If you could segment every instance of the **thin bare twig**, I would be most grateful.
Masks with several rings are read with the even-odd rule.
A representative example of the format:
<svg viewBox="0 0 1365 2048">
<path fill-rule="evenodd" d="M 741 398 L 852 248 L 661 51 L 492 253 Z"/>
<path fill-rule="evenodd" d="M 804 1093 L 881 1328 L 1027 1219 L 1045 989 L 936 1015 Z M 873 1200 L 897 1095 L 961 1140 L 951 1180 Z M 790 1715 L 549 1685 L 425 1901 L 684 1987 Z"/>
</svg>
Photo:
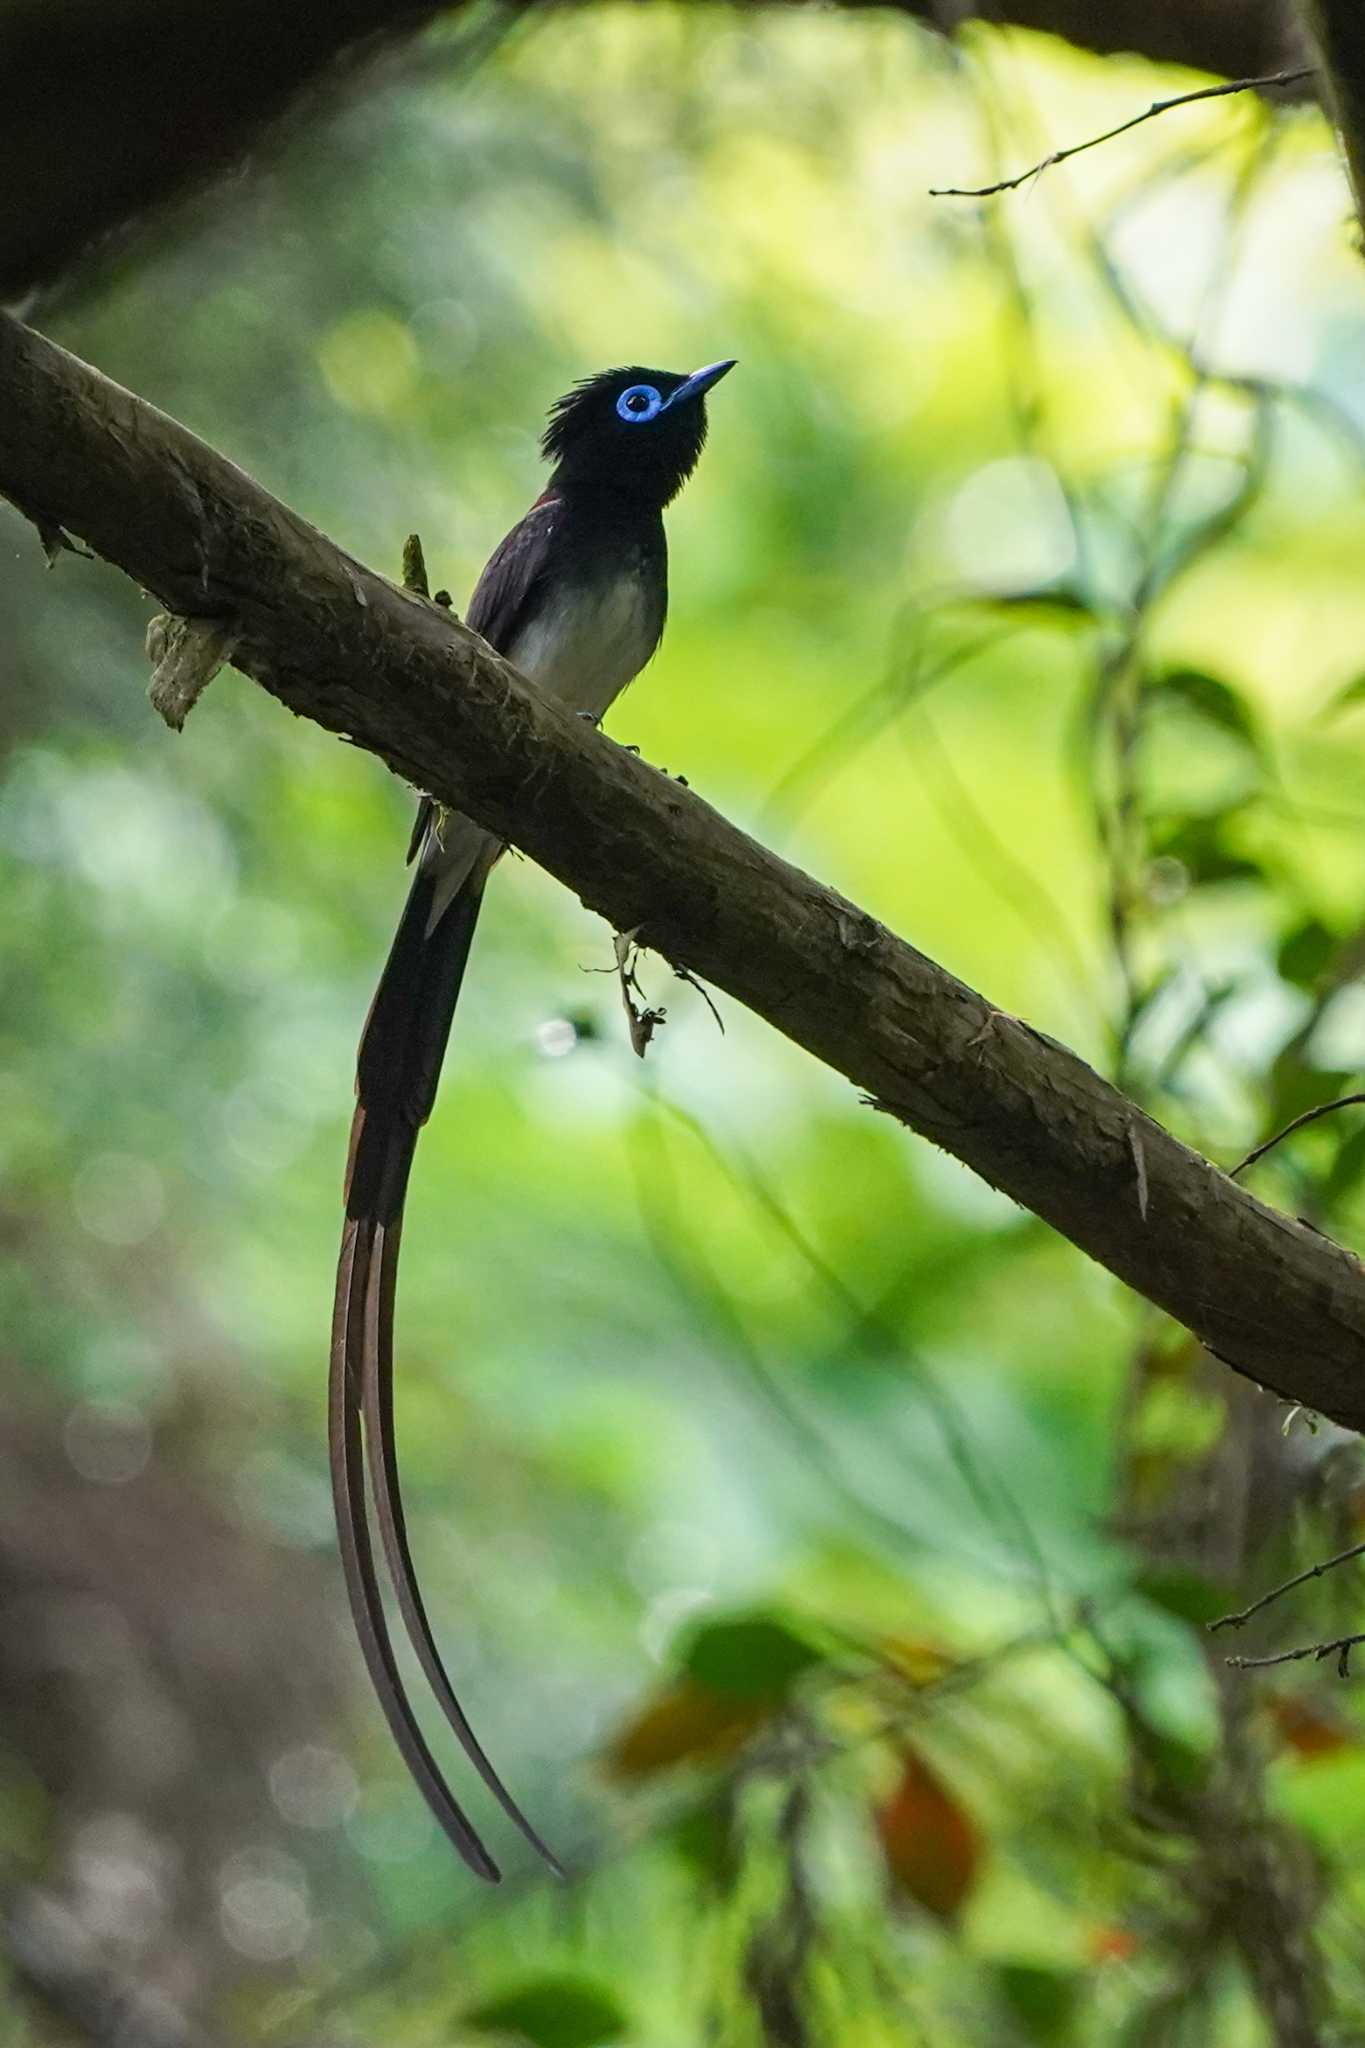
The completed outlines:
<svg viewBox="0 0 1365 2048">
<path fill-rule="evenodd" d="M 1351 1651 L 1365 1640 L 1365 1634 L 1355 1634 L 1341 1638 L 1313 1643 L 1277 1654 L 1251 1657 L 1230 1656 L 1226 1661 L 1228 1667 L 1240 1669 L 1264 1668 L 1310 1659 L 1321 1662 L 1336 1652 L 1338 1675 L 1344 1679 L 1351 1677 L 1349 1660 Z"/>
<path fill-rule="evenodd" d="M 1343 1108 L 1365 1105 L 1365 1092 L 1354 1092 L 1307 1110 L 1293 1119 L 1274 1135 L 1252 1150 L 1236 1165 L 1229 1170 L 1229 1177 L 1235 1179 L 1297 1130 Z"/>
<path fill-rule="evenodd" d="M 1080 143 L 1056 150 L 1020 174 L 977 188 L 930 188 L 929 196 L 982 198 L 1010 192 L 1037 178 L 1048 169 L 1123 135 L 1157 116 L 1182 106 L 1250 91 L 1292 85 L 1315 75 L 1309 66 L 1266 75 L 1224 82 L 1153 102 L 1144 110 L 1113 128 Z"/>
<path fill-rule="evenodd" d="M 725 1036 L 725 1025 L 718 1006 L 703 983 L 686 967 L 674 962 L 668 962 L 676 978 L 699 994 L 712 1016 L 721 1035 Z"/>
<path fill-rule="evenodd" d="M 1322 1576 L 1339 1565 L 1365 1554 L 1365 1542 L 1361 1542 L 1327 1559 L 1320 1561 L 1293 1577 L 1275 1586 L 1242 1610 L 1219 1617 L 1207 1625 L 1210 1633 L 1226 1628 L 1240 1628 L 1256 1614 L 1286 1594 L 1311 1580 Z"/>
</svg>

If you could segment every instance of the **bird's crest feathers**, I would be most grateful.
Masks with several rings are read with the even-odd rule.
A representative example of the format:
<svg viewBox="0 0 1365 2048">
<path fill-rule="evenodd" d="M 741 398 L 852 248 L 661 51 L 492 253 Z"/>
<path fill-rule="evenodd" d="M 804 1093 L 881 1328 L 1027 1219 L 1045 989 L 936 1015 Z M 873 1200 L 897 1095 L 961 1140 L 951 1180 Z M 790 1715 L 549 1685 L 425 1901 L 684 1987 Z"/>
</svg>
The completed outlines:
<svg viewBox="0 0 1365 2048">
<path fill-rule="evenodd" d="M 546 460 L 554 464 L 563 459 L 579 436 L 598 427 L 617 425 L 616 403 L 619 396 L 635 385 L 655 388 L 666 401 L 686 380 L 682 374 L 635 365 L 609 369 L 582 379 L 551 405 L 540 444 Z M 702 438 L 706 433 L 702 414 Z"/>
</svg>

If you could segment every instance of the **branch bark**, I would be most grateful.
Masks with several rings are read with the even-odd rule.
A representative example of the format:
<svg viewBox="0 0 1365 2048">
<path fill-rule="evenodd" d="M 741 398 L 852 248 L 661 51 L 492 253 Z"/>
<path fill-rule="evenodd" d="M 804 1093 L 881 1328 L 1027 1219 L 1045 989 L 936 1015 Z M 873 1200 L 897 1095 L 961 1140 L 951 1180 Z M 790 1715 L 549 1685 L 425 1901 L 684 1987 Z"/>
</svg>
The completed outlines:
<svg viewBox="0 0 1365 2048">
<path fill-rule="evenodd" d="M 1329 106 L 1341 135 L 1362 232 L 1365 236 L 1365 15 L 1357 0 L 1301 0 L 1302 14 L 1311 39 L 1318 47 L 1327 84 Z"/>
<path fill-rule="evenodd" d="M 330 0 L 327 6 L 283 7 L 269 0 L 63 0 L 59 21 L 50 0 L 0 0 L 0 295 L 13 295 L 62 271 L 99 239 L 236 161 L 305 89 L 336 74 L 346 55 L 362 55 L 380 41 L 412 33 L 438 12 L 438 0 Z"/>
<path fill-rule="evenodd" d="M 234 638 L 234 664 L 294 711 L 373 752 L 397 773 L 522 848 L 621 931 L 719 986 L 864 1090 L 874 1103 L 959 1158 L 1178 1320 L 1242 1374 L 1351 1427 L 1365 1427 L 1365 1278 L 1358 1258 L 1300 1222 L 1271 1210 L 1143 1114 L 1065 1047 L 991 1005 L 858 908 L 754 842 L 700 799 L 541 695 L 448 613 L 360 565 L 185 429 L 16 321 L 0 314 L 0 491 L 46 528 L 72 531 L 181 615 L 214 619 Z"/>
</svg>

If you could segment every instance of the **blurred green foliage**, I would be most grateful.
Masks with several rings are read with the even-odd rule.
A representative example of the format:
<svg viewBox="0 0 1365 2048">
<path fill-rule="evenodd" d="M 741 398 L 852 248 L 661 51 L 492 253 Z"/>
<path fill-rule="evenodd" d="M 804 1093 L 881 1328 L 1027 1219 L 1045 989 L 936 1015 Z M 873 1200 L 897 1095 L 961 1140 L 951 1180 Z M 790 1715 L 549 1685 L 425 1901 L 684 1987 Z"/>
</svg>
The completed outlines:
<svg viewBox="0 0 1365 2048">
<path fill-rule="evenodd" d="M 1079 1256 L 753 1022 L 643 965 L 669 1020 L 642 1067 L 626 1043 L 606 932 L 526 862 L 500 871 L 413 1190 L 400 1317 L 400 1432 L 416 1549 L 474 1724 L 573 1872 L 567 1890 L 517 1860 L 502 1896 L 477 1894 L 428 1824 L 367 1698 L 342 1614 L 322 1445 L 324 1355 L 355 1037 L 401 896 L 410 793 L 225 673 L 174 739 L 143 702 L 145 602 L 100 565 L 43 562 L 34 534 L 0 507 L 0 952 L 0 1302 L 16 1459 L 71 1551 L 29 1513 L 24 1597 L 89 1596 L 4 1692 L 5 1805 L 22 1872 L 75 1904 L 121 1964 L 236 2039 L 598 2043 L 1258 2043 L 1255 1983 L 1197 1883 L 1233 1803 L 1247 1837 L 1305 1857 L 1342 2040 L 1365 2006 L 1358 1924 L 1365 1774 L 1352 1698 L 1315 1664 L 1230 1686 L 1200 1624 L 1359 1525 L 1355 1448 L 1237 1390 Z M 699 474 L 671 516 L 673 613 L 662 654 L 612 716 L 612 730 L 1036 1026 L 1071 1041 L 1180 1132 L 1225 1160 L 1359 1080 L 1362 1057 L 1365 290 L 1324 125 L 1242 100 L 1177 113 L 1003 203 L 930 201 L 927 186 L 998 175 L 1145 105 L 1149 74 L 1012 36 L 948 52 L 899 19 L 603 7 L 434 35 L 236 180 L 35 309 L 56 336 L 205 435 L 350 550 L 394 574 L 410 529 L 457 601 L 537 487 L 540 415 L 574 377 L 621 360 L 681 367 L 735 353 Z M 153 1648 L 173 1602 L 199 1634 L 167 1680 L 179 1750 L 139 1692 L 126 1737 L 93 1760 L 46 1749 L 11 1697 L 112 1696 L 109 1617 Z M 1365 1225 L 1365 1136 L 1346 1112 L 1306 1130 L 1256 1169 L 1266 1196 L 1357 1242 Z M 1335 1581 L 1270 1642 L 1350 1627 L 1350 1582 Z"/>
</svg>

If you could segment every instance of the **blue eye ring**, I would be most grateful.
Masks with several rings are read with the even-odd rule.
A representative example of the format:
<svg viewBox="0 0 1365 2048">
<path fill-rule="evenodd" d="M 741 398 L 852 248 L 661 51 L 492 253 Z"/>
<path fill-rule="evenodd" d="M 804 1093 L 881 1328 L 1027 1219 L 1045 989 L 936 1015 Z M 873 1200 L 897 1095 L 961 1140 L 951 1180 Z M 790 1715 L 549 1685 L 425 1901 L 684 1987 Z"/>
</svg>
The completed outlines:
<svg viewBox="0 0 1365 2048">
<path fill-rule="evenodd" d="M 618 417 L 627 424 L 643 423 L 654 419 L 663 408 L 664 402 L 660 393 L 655 387 L 647 384 L 637 384 L 628 388 L 619 395 L 615 405 Z"/>
</svg>

